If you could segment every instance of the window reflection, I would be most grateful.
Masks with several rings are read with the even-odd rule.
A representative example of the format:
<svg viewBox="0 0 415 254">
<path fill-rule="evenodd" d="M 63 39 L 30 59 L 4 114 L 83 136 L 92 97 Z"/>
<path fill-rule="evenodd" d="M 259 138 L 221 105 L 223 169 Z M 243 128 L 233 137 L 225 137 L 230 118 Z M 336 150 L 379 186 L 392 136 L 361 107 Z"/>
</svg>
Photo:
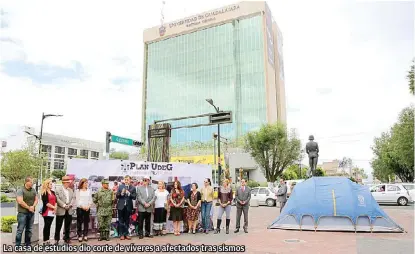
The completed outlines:
<svg viewBox="0 0 415 254">
<path fill-rule="evenodd" d="M 217 106 L 224 110 L 232 110 L 234 115 L 233 124 L 221 125 L 221 136 L 232 138 L 240 136 L 266 122 L 266 108 L 265 85 L 263 26 L 261 15 L 211 28 L 149 44 L 148 49 L 147 82 L 146 134 L 149 126 L 156 120 L 209 113 L 215 110 L 204 100 L 211 97 Z M 217 131 L 217 126 L 198 128 L 173 130 L 171 144 L 187 143 L 193 141 L 200 141 L 204 142 L 212 140 L 212 133 Z M 191 119 L 172 122 L 172 126 L 200 124 L 207 123 L 208 119 Z"/>
</svg>

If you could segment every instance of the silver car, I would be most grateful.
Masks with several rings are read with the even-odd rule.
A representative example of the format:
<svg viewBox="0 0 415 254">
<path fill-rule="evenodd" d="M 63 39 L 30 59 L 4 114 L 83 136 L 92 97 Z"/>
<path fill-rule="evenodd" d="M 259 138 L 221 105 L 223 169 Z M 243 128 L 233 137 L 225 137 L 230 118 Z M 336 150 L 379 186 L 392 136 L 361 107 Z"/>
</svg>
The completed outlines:
<svg viewBox="0 0 415 254">
<path fill-rule="evenodd" d="M 258 204 L 261 205 L 266 205 L 270 207 L 275 206 L 276 204 L 276 200 L 277 198 L 275 190 L 273 188 L 265 187 L 256 187 L 251 190 L 251 199 L 254 199 L 258 200 Z"/>
</svg>

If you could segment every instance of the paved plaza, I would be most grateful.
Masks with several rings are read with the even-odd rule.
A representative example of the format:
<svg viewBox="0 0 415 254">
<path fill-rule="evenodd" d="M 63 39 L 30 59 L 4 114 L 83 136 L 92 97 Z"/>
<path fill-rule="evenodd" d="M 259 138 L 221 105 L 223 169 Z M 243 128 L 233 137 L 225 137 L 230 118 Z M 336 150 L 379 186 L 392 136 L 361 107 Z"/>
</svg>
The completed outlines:
<svg viewBox="0 0 415 254">
<path fill-rule="evenodd" d="M 289 231 L 290 230 L 267 229 L 267 227 L 279 214 L 279 208 L 273 207 L 250 207 L 249 230 L 248 235 L 242 231 L 237 234 L 233 233 L 235 222 L 231 221 L 231 233 L 227 236 L 224 231 L 217 235 L 212 232 L 208 235 L 202 234 L 183 234 L 179 236 L 170 235 L 161 237 L 147 238 L 140 240 L 136 237 L 129 241 L 127 240 L 121 241 L 117 238 L 109 242 L 102 242 L 90 239 L 87 243 L 91 245 L 109 243 L 114 244 L 119 243 L 124 245 L 132 243 L 144 245 L 148 244 L 152 245 L 179 244 L 185 245 L 189 244 L 221 245 L 219 244 L 234 245 L 246 245 L 246 253 L 325 253 L 329 254 L 336 253 L 372 253 L 381 254 L 414 253 L 414 207 L 412 205 L 407 207 L 391 206 L 382 206 L 386 213 L 406 230 L 406 233 L 369 233 L 325 232 Z M 2 244 L 12 244 L 11 234 L 2 233 Z M 232 221 L 235 217 L 235 207 L 232 207 Z M 43 220 L 41 219 L 41 223 L 40 228 L 43 228 Z M 79 245 L 78 241 L 73 241 L 73 244 Z"/>
</svg>

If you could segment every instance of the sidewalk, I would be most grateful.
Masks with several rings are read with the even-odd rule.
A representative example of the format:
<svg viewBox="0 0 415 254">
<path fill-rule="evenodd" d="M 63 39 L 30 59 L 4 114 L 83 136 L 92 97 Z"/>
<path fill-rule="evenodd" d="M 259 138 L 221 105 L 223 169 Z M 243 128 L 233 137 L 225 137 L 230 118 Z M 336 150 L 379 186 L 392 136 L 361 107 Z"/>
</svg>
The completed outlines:
<svg viewBox="0 0 415 254">
<path fill-rule="evenodd" d="M 232 207 L 231 218 L 231 232 L 227 235 L 222 228 L 221 234 L 214 234 L 211 231 L 208 235 L 199 233 L 194 235 L 192 234 L 183 234 L 179 236 L 170 235 L 151 238 L 138 239 L 138 237 L 134 237 L 130 240 L 121 241 L 119 238 L 113 239 L 109 242 L 100 242 L 96 240 L 89 240 L 88 245 L 104 245 L 108 244 L 113 245 L 117 244 L 128 245 L 132 243 L 140 245 L 164 245 L 168 244 L 219 245 L 223 244 L 230 245 L 246 245 L 246 253 L 285 253 L 289 254 L 302 253 L 319 253 L 324 254 L 343 253 L 347 254 L 358 253 L 374 253 L 378 254 L 403 253 L 414 253 L 414 210 L 399 206 L 383 208 L 392 219 L 406 229 L 407 233 L 386 233 L 382 234 L 368 233 L 324 232 L 296 231 L 280 230 L 276 229 L 270 230 L 266 228 L 279 214 L 279 209 L 275 207 L 251 207 L 249 211 L 249 233 L 246 234 L 242 231 L 236 234 L 233 233 L 235 226 L 236 207 Z M 2 233 L 2 243 L 12 244 L 11 234 Z M 73 245 L 80 246 L 79 241 L 73 241 Z M 97 253 L 106 253 L 104 252 L 94 252 Z"/>
</svg>

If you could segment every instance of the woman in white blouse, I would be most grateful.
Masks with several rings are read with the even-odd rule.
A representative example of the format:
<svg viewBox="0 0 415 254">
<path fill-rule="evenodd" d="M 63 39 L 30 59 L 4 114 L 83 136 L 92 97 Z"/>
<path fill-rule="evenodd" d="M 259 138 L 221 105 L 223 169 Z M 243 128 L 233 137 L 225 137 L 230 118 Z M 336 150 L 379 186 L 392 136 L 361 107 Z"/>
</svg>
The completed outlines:
<svg viewBox="0 0 415 254">
<path fill-rule="evenodd" d="M 88 188 L 88 180 L 84 177 L 79 183 L 77 192 L 76 193 L 77 218 L 77 233 L 79 242 L 82 242 L 82 240 L 87 241 L 88 229 L 89 221 L 90 217 L 90 208 L 93 203 L 91 191 Z M 83 230 L 81 229 L 83 224 Z"/>
<path fill-rule="evenodd" d="M 163 181 L 159 181 L 158 184 L 158 188 L 155 192 L 155 194 L 156 198 L 154 207 L 155 207 L 154 217 L 153 224 L 153 230 L 155 231 L 155 235 L 165 235 L 165 232 L 164 232 L 166 224 L 167 216 L 167 203 L 169 192 L 165 189 L 165 185 Z"/>
</svg>

